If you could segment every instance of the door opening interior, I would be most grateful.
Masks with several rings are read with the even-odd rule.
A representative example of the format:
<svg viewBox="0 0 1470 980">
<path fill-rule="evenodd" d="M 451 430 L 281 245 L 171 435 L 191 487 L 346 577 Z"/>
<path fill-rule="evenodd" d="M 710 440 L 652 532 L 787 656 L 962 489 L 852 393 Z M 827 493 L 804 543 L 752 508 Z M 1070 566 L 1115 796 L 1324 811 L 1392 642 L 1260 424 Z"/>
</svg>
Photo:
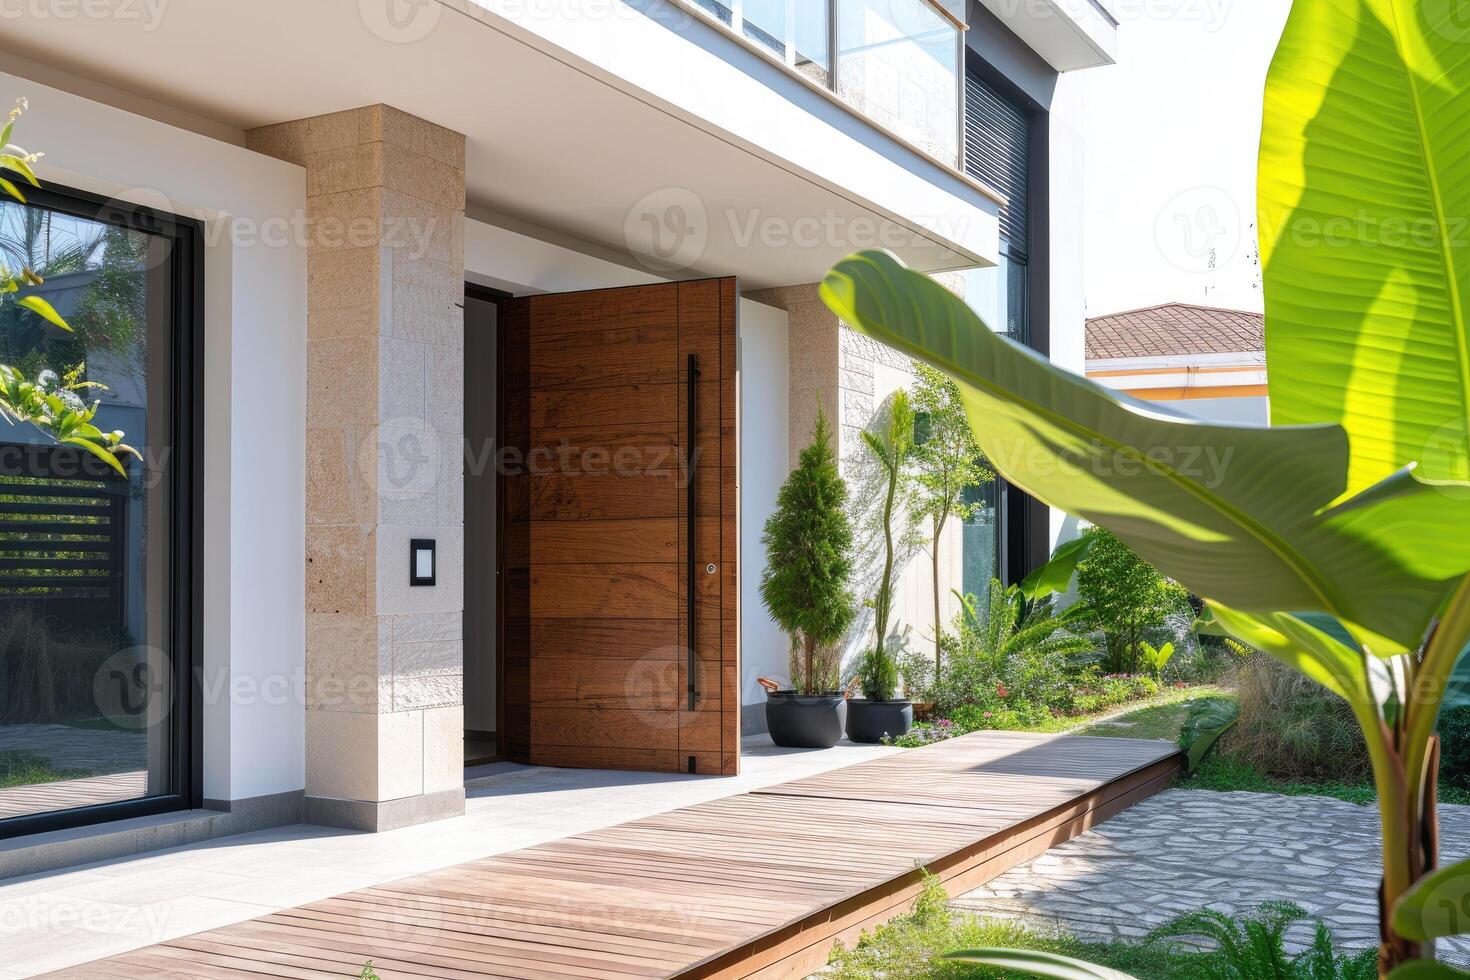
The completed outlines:
<svg viewBox="0 0 1470 980">
<path fill-rule="evenodd" d="M 464 589 L 465 593 L 463 620 L 464 761 L 467 767 L 497 760 L 504 755 L 500 740 L 499 712 L 501 629 L 497 614 L 499 606 L 500 512 L 495 450 L 500 441 L 499 312 L 504 297 L 467 284 L 464 309 L 465 333 Z"/>
</svg>

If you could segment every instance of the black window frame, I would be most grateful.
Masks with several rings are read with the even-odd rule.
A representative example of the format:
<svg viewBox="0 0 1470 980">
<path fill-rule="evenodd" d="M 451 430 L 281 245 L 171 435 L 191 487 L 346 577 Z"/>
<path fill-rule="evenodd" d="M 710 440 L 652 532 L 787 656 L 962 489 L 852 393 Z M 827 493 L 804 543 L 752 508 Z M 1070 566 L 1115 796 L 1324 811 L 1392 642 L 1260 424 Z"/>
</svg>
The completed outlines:
<svg viewBox="0 0 1470 980">
<path fill-rule="evenodd" d="M 200 221 L 49 182 L 42 188 L 24 187 L 27 204 L 67 215 L 170 239 L 172 344 L 170 373 L 172 403 L 170 476 L 173 508 L 169 536 L 171 575 L 168 583 L 171 606 L 169 648 L 175 688 L 170 772 L 174 785 L 168 794 L 0 819 L 0 841 L 203 807 L 202 690 L 203 656 L 203 582 L 204 370 L 205 292 L 203 227 Z"/>
<path fill-rule="evenodd" d="M 1025 270 L 1021 336 L 1013 338 L 1044 356 L 1050 356 L 1050 242 L 1049 221 L 1050 198 L 1048 161 L 1050 117 L 1048 108 L 1027 94 L 1003 73 L 967 44 L 962 69 L 961 88 L 970 73 L 1027 119 L 1027 155 L 1026 246 L 1022 251 L 1003 239 L 1000 246 L 1013 261 L 1020 260 Z M 999 569 L 1001 580 L 1009 585 L 1019 581 L 1050 558 L 1050 507 L 998 477 Z M 967 122 L 971 107 L 966 103 L 962 123 Z M 962 166 L 969 162 L 962 145 Z"/>
</svg>

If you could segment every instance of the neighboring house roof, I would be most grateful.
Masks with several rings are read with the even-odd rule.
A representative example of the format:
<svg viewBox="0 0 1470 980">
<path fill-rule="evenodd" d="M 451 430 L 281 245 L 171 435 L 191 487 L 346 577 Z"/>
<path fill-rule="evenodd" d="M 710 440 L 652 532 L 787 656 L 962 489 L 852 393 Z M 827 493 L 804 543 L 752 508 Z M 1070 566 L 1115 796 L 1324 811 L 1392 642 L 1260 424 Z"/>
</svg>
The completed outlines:
<svg viewBox="0 0 1470 980">
<path fill-rule="evenodd" d="M 1184 356 L 1202 354 L 1264 352 L 1264 318 L 1262 314 L 1180 303 L 1167 303 L 1151 307 L 1092 318 L 1086 323 L 1086 359 L 1093 360 L 1122 358 Z"/>
</svg>

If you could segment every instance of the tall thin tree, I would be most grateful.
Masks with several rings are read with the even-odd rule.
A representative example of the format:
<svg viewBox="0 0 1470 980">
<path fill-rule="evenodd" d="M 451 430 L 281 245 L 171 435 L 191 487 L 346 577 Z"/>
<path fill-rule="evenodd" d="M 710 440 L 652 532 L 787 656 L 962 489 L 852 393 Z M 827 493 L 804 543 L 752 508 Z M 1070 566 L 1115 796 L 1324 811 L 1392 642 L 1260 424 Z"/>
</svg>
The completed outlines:
<svg viewBox="0 0 1470 980">
<path fill-rule="evenodd" d="M 958 387 L 947 375 L 919 361 L 912 403 L 918 420 L 918 437 L 913 453 L 914 518 L 928 525 L 933 585 L 935 680 L 939 678 L 942 665 L 943 620 L 941 613 L 940 549 L 942 536 L 951 518 L 970 519 L 981 505 L 966 501 L 966 491 L 994 482 L 995 474 L 973 437 Z"/>
</svg>

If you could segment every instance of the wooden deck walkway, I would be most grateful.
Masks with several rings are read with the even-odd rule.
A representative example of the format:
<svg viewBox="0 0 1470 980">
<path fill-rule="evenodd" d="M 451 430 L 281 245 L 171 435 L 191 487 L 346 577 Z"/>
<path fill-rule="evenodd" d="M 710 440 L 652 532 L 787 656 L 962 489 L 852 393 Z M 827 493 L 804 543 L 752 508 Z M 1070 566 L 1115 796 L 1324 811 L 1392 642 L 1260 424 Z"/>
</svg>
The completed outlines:
<svg viewBox="0 0 1470 980">
<path fill-rule="evenodd" d="M 0 789 L 0 818 L 5 818 L 139 798 L 147 794 L 147 771 L 133 771 Z"/>
<path fill-rule="evenodd" d="M 336 980 L 356 976 L 368 959 L 384 980 L 396 978 L 486 978 L 800 977 L 820 967 L 835 939 L 847 940 L 906 909 L 919 889 L 919 865 L 942 877 L 952 894 L 990 879 L 1165 787 L 1178 770 L 1177 750 L 1163 742 L 979 732 L 960 739 L 347 894 L 53 974 L 59 977 L 159 978 L 192 977 L 256 980 L 263 976 Z"/>
</svg>

